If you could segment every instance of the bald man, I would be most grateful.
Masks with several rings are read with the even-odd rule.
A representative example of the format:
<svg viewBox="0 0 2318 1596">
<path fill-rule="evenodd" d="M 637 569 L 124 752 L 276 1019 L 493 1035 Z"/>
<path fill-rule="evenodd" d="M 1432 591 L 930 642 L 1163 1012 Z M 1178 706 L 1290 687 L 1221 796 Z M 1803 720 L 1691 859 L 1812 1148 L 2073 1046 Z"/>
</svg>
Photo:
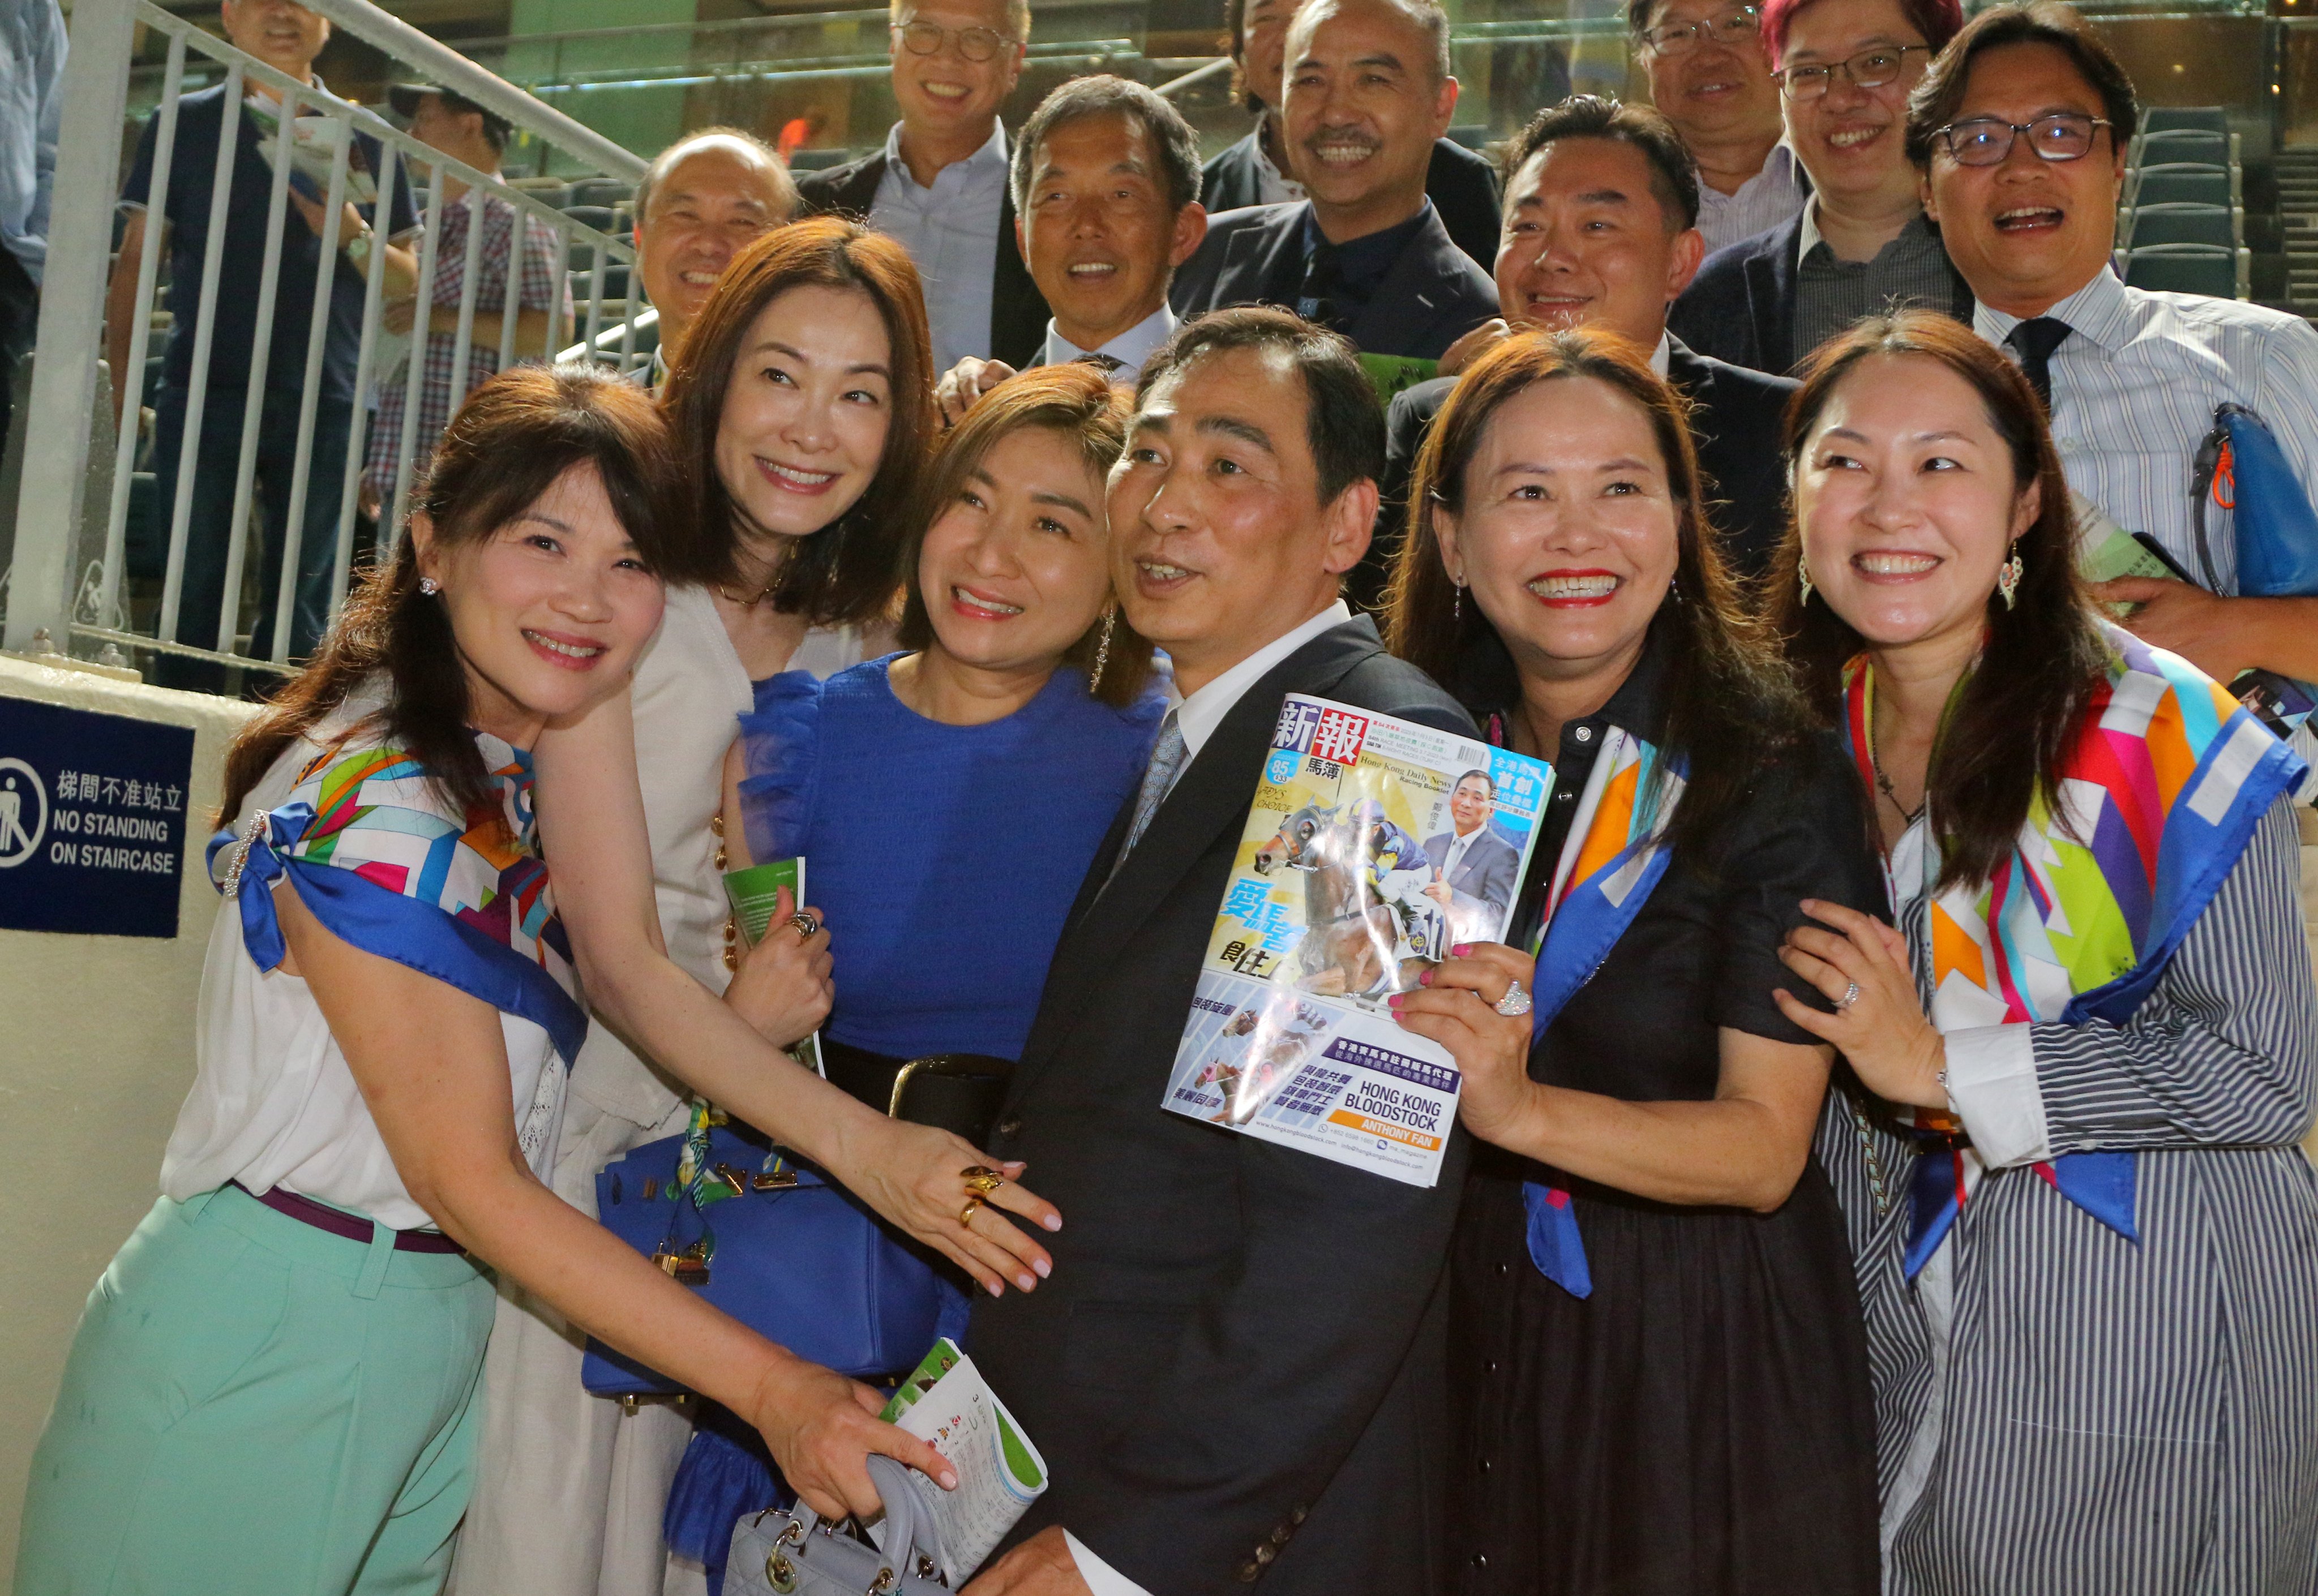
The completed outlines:
<svg viewBox="0 0 2318 1596">
<path fill-rule="evenodd" d="M 660 348 L 649 368 L 640 368 L 639 379 L 658 387 L 667 372 L 666 357 L 677 345 L 733 257 L 754 238 L 793 218 L 798 207 L 797 191 L 778 153 L 759 138 L 738 129 L 717 127 L 689 133 L 660 153 L 636 188 L 634 236 L 641 282 L 660 318 Z"/>
</svg>

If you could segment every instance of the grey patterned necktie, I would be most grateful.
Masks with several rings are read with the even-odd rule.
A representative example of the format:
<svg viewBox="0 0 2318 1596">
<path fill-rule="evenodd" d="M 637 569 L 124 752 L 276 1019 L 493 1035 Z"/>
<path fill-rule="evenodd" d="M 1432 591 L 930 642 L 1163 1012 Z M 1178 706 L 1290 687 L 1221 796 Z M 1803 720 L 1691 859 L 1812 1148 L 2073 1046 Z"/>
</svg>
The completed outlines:
<svg viewBox="0 0 2318 1596">
<path fill-rule="evenodd" d="M 1147 829 L 1185 762 L 1187 749 L 1179 727 L 1177 712 L 1171 709 L 1166 714 L 1138 793 L 1135 812 L 1113 867 L 1114 875 Z"/>
</svg>

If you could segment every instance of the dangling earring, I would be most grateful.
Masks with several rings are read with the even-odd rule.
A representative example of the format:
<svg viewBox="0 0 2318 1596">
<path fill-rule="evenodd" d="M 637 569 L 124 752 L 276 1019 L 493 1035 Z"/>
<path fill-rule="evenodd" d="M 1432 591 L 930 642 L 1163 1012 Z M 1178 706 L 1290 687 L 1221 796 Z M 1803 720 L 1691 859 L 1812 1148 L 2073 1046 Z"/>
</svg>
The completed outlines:
<svg viewBox="0 0 2318 1596">
<path fill-rule="evenodd" d="M 1465 585 L 1461 578 L 1452 576 L 1452 583 L 1454 587 L 1454 596 L 1452 602 L 1452 626 L 1461 626 L 1461 601 Z"/>
<path fill-rule="evenodd" d="M 418 590 L 424 596 L 435 596 L 441 591 L 440 584 L 432 576 L 420 576 L 418 585 Z"/>
<path fill-rule="evenodd" d="M 1998 589 L 2008 612 L 2016 605 L 2017 590 L 2024 570 L 2024 565 L 2016 539 L 2011 546 L 2010 556 L 1999 569 L 1997 583 Z"/>
<path fill-rule="evenodd" d="M 1797 566 L 1797 575 L 1800 586 L 1799 609 L 1808 605 L 1813 590 L 1813 585 L 1806 561 L 1799 555 Z"/>
<path fill-rule="evenodd" d="M 1099 687 L 1106 668 L 1112 640 L 1117 614 L 1117 608 L 1115 605 L 1106 609 L 1103 619 L 1095 658 L 1089 677 L 1089 689 L 1091 693 Z"/>
</svg>

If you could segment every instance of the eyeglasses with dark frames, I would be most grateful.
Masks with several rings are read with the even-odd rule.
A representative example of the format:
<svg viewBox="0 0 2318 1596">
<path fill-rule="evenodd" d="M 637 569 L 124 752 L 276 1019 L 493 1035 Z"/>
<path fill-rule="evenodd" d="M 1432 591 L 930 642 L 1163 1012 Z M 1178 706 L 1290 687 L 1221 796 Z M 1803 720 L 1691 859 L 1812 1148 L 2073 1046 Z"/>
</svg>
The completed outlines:
<svg viewBox="0 0 2318 1596">
<path fill-rule="evenodd" d="M 947 40 L 955 38 L 960 54 L 970 62 L 989 61 L 1002 49 L 1013 47 L 1019 40 L 986 27 L 976 26 L 952 30 L 930 22 L 913 21 L 893 26 L 910 53 L 921 56 L 938 55 Z"/>
<path fill-rule="evenodd" d="M 1884 45 L 1867 49 L 1839 62 L 1807 64 L 1786 67 L 1774 73 L 1786 98 L 1801 103 L 1824 96 L 1838 71 L 1861 89 L 1882 87 L 1898 80 L 1905 69 L 1907 57 L 1912 53 L 1933 53 L 1927 45 Z"/>
<path fill-rule="evenodd" d="M 2050 112 L 2025 124 L 2010 124 L 1996 117 L 1972 117 L 1940 128 L 1931 135 L 1960 166 L 1994 166 L 2008 159 L 2020 134 L 2029 134 L 2029 147 L 2043 161 L 2066 162 L 2082 158 L 2091 152 L 2098 129 L 2113 127 L 2109 121 L 2076 112 Z"/>
<path fill-rule="evenodd" d="M 1669 23 L 1643 30 L 1639 37 L 1657 54 L 1668 56 L 1685 53 L 1704 40 L 1733 46 L 1751 41 L 1758 36 L 1759 11 L 1755 4 L 1741 4 L 1689 23 Z"/>
</svg>

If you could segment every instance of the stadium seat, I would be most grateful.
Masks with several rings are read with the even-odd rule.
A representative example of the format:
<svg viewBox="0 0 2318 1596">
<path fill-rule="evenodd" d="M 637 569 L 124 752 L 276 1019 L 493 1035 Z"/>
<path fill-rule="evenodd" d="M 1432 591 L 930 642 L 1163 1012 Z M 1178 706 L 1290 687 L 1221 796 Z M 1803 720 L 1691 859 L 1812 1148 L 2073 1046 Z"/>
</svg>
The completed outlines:
<svg viewBox="0 0 2318 1596">
<path fill-rule="evenodd" d="M 2125 279 L 2131 286 L 2230 299 L 2239 297 L 2239 252 L 2224 247 L 2194 244 L 2173 244 L 2134 248 L 2128 254 Z"/>
<path fill-rule="evenodd" d="M 623 312 L 628 289 L 630 267 L 625 264 L 607 260 L 603 268 L 602 295 L 606 318 L 615 318 Z M 593 274 L 582 265 L 570 272 L 571 289 L 579 318 L 584 322 L 586 309 L 592 289 Z"/>
<path fill-rule="evenodd" d="M 590 179 L 573 184 L 570 203 L 576 205 L 609 207 L 624 203 L 632 200 L 633 193 L 633 184 L 612 179 Z"/>
<path fill-rule="evenodd" d="M 2126 247 L 2136 248 L 2158 245 L 2195 244 L 2233 248 L 2240 243 L 2238 214 L 2225 205 L 2168 202 L 2144 206 L 2129 212 L 2122 231 Z"/>
<path fill-rule="evenodd" d="M 2152 133 L 2187 129 L 2200 130 L 2226 134 L 2229 130 L 2227 111 L 2220 106 L 2198 107 L 2151 106 L 2143 109 L 2143 131 Z"/>
<path fill-rule="evenodd" d="M 2230 206 L 2236 202 L 2233 177 L 2230 170 L 2206 166 L 2146 166 L 2140 169 L 2131 199 L 2136 208 L 2163 203 L 2185 202 Z"/>
<path fill-rule="evenodd" d="M 2233 151 L 2230 135 L 2200 129 L 2173 129 L 2143 134 L 2135 163 L 2144 167 L 2171 165 L 2205 166 L 2226 169 L 2232 163 Z"/>
</svg>

